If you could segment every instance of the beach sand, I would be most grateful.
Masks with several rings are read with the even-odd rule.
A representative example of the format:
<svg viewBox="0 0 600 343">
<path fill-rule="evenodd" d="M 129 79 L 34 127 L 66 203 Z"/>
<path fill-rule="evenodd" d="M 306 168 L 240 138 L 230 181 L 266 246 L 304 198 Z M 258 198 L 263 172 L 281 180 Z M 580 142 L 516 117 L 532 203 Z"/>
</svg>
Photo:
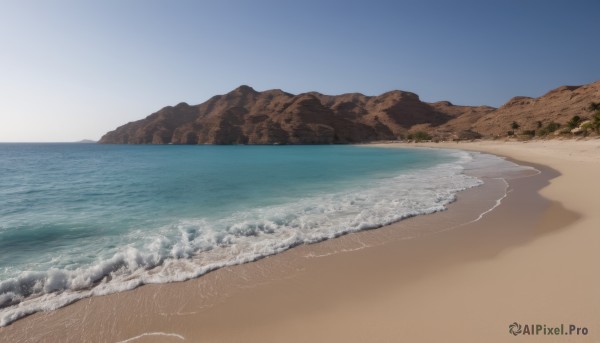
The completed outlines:
<svg viewBox="0 0 600 343">
<path fill-rule="evenodd" d="M 447 211 L 408 219 L 383 228 L 348 235 L 313 245 L 304 245 L 253 263 L 221 269 L 194 280 L 178 283 L 144 286 L 131 291 L 83 300 L 61 309 L 32 315 L 0 329 L 0 341 L 15 342 L 308 342 L 505 342 L 511 340 L 538 342 L 600 342 L 600 188 L 597 181 L 600 174 L 600 140 L 583 141 L 487 142 L 422 144 L 418 146 L 444 147 L 489 152 L 532 164 L 542 172 L 538 175 L 509 180 L 509 187 L 497 180 L 490 180 L 485 186 L 463 192 Z M 512 322 L 553 326 L 573 324 L 587 329 L 587 335 L 513 337 L 508 330 Z M 497 207 L 478 220 L 479 214 L 495 206 L 496 200 L 507 190 L 507 195 Z M 389 144 L 385 146 L 417 146 Z"/>
</svg>

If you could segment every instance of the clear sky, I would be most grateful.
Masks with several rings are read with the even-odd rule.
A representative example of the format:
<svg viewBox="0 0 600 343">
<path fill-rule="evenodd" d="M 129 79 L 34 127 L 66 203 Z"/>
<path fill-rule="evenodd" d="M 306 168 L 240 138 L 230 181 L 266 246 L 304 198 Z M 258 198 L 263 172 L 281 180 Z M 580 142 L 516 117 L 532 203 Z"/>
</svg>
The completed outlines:
<svg viewBox="0 0 600 343">
<path fill-rule="evenodd" d="M 0 141 L 73 141 L 86 138 L 99 139 L 104 133 L 130 121 L 140 119 L 165 106 L 183 102 L 198 104 L 217 94 L 223 94 L 245 83 L 259 90 L 278 88 L 293 93 L 315 90 L 327 94 L 358 92 L 373 95 L 396 89 L 415 92 L 425 101 L 448 100 L 457 104 L 499 106 L 515 95 L 538 96 L 560 85 L 589 83 L 600 79 L 600 1 L 507 0 L 449 1 L 334 1 L 320 0 L 175 1 L 135 0 L 61 1 L 0 0 Z"/>
</svg>

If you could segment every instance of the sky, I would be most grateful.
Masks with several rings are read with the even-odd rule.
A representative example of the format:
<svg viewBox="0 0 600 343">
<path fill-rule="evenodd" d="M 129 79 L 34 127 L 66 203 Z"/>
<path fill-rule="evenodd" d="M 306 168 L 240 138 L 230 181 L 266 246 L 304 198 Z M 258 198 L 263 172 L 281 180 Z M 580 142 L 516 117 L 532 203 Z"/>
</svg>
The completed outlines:
<svg viewBox="0 0 600 343">
<path fill-rule="evenodd" d="M 558 86 L 590 83 L 600 79 L 600 28 L 599 24 L 600 1 L 509 0 L 447 1 L 376 1 L 251 0 L 241 1 L 128 0 L 76 1 L 54 0 L 0 0 L 0 142 L 54 142 L 99 139 L 104 133 L 128 122 L 141 119 L 163 107 L 181 102 L 196 104 L 245 84 L 259 91 L 277 88 L 293 93 L 316 91 L 327 94 L 354 92 L 373 95 L 396 89 L 415 92 L 425 101 L 448 100 L 455 104 L 500 106 L 515 95 L 538 97 Z"/>
</svg>

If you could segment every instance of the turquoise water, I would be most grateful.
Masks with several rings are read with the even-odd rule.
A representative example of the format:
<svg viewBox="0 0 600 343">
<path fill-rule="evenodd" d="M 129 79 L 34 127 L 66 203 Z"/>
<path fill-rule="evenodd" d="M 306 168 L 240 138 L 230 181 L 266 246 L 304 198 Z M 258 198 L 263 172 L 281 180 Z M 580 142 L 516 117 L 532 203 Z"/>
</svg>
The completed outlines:
<svg viewBox="0 0 600 343">
<path fill-rule="evenodd" d="M 315 242 L 349 232 L 381 226 L 410 216 L 443 210 L 458 191 L 480 184 L 479 180 L 462 174 L 463 165 L 472 159 L 468 153 L 434 150 L 390 149 L 359 146 L 150 146 L 76 144 L 0 144 L 0 326 L 33 312 L 60 307 L 83 297 L 130 289 L 145 283 L 157 283 L 189 279 L 223 266 L 250 261 L 304 243 Z"/>
</svg>

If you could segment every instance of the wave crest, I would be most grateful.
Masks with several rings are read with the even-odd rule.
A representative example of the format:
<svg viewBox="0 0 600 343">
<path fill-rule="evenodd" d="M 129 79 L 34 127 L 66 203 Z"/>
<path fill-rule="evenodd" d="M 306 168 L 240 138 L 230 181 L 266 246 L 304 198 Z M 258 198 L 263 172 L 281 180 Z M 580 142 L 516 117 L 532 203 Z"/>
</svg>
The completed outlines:
<svg viewBox="0 0 600 343">
<path fill-rule="evenodd" d="M 367 185 L 335 194 L 325 194 L 283 203 L 279 205 L 239 212 L 218 220 L 210 221 L 204 218 L 186 219 L 155 230 L 134 232 L 124 241 L 135 242 L 123 247 L 109 259 L 101 260 L 87 266 L 73 269 L 52 269 L 42 272 L 28 271 L 0 283 L 0 326 L 4 326 L 21 317 L 43 310 L 52 310 L 89 296 L 102 295 L 132 289 L 143 284 L 181 281 L 200 276 L 212 270 L 226 266 L 243 263 L 281 252 L 299 244 L 312 243 L 336 237 L 347 233 L 380 227 L 408 217 L 442 211 L 448 203 L 454 201 L 457 192 L 482 184 L 480 179 L 462 174 L 464 164 L 472 160 L 471 153 L 452 152 L 458 160 L 454 163 L 445 163 L 423 170 L 404 173 L 392 178 L 376 180 Z"/>
</svg>

